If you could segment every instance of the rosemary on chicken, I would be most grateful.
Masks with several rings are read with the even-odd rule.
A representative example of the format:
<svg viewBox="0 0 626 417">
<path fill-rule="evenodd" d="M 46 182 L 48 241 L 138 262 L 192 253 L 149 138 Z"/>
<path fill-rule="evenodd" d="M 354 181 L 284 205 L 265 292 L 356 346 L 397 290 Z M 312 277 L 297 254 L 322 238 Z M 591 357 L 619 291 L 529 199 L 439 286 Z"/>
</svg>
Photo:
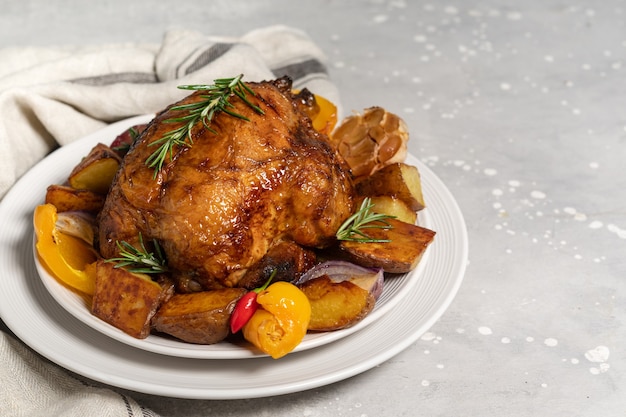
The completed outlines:
<svg viewBox="0 0 626 417">
<path fill-rule="evenodd" d="M 147 250 L 141 233 L 139 233 L 139 239 L 140 249 L 125 241 L 117 241 L 116 243 L 119 250 L 119 257 L 106 259 L 105 262 L 116 262 L 115 268 L 123 268 L 133 273 L 154 274 L 169 272 L 164 255 L 156 239 L 153 239 L 154 253 Z"/>
<path fill-rule="evenodd" d="M 336 239 L 346 241 L 354 241 L 367 243 L 384 242 L 391 242 L 387 239 L 379 239 L 373 238 L 366 234 L 364 230 L 370 228 L 374 228 L 391 229 L 392 227 L 386 220 L 396 218 L 393 216 L 372 212 L 373 204 L 369 197 L 364 199 L 358 211 L 348 218 L 340 227 L 336 233 Z"/>
<path fill-rule="evenodd" d="M 208 130 L 215 132 L 210 126 L 212 121 L 216 114 L 222 112 L 236 118 L 249 121 L 249 119 L 234 110 L 234 106 L 229 99 L 234 95 L 238 97 L 247 105 L 259 114 L 264 114 L 263 110 L 248 99 L 248 95 L 256 96 L 255 92 L 242 81 L 243 73 L 235 77 L 215 79 L 214 84 L 188 85 L 179 85 L 178 89 L 200 91 L 207 91 L 201 95 L 202 100 L 197 102 L 179 105 L 171 107 L 170 111 L 183 111 L 184 115 L 167 119 L 163 123 L 183 123 L 181 126 L 168 132 L 161 138 L 149 144 L 148 146 L 157 146 L 156 150 L 144 161 L 148 167 L 153 168 L 155 177 L 162 168 L 167 157 L 172 158 L 174 147 L 179 146 L 189 146 L 193 145 L 192 129 L 200 120 Z"/>
</svg>

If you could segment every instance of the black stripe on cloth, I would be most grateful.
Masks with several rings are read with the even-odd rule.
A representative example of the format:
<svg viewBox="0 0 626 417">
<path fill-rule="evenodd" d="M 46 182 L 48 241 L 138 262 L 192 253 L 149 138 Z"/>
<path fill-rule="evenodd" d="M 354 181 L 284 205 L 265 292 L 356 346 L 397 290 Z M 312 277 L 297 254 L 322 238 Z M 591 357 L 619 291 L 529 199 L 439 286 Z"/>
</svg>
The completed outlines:
<svg viewBox="0 0 626 417">
<path fill-rule="evenodd" d="M 125 395 L 121 394 L 120 395 L 122 398 L 126 407 L 127 412 L 129 417 L 134 417 L 134 414 L 128 398 Z"/>
<path fill-rule="evenodd" d="M 305 77 L 310 74 L 321 73 L 327 74 L 327 68 L 323 63 L 316 59 L 312 58 L 304 61 L 275 68 L 272 69 L 273 74 L 278 78 L 286 75 L 293 80 L 297 80 Z"/>
<path fill-rule="evenodd" d="M 153 411 L 142 406 L 140 406 L 142 414 L 142 417 L 161 417 Z"/>
<path fill-rule="evenodd" d="M 229 51 L 235 44 L 231 43 L 217 43 L 200 53 L 192 63 L 185 69 L 185 74 L 189 74 L 198 70 L 218 59 L 223 55 Z"/>
<path fill-rule="evenodd" d="M 73 83 L 94 86 L 102 86 L 120 83 L 133 83 L 137 84 L 144 83 L 155 83 L 158 81 L 156 76 L 154 73 L 132 72 L 124 72 L 122 73 L 114 73 L 91 77 L 77 78 L 78 79 L 68 80 Z"/>
</svg>

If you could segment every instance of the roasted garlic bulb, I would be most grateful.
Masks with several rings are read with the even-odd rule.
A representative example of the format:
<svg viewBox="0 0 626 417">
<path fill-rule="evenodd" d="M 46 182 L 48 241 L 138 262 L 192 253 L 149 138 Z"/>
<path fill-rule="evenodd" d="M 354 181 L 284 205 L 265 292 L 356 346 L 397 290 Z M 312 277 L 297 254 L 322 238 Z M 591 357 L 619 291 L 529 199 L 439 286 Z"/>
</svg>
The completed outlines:
<svg viewBox="0 0 626 417">
<path fill-rule="evenodd" d="M 409 134 L 405 122 L 398 116 L 380 107 L 372 107 L 367 109 L 361 114 L 355 114 L 344 119 L 340 126 L 332 133 L 331 139 L 338 150 L 348 164 L 356 181 L 362 178 L 366 177 L 390 164 L 404 161 L 406 157 Z"/>
</svg>

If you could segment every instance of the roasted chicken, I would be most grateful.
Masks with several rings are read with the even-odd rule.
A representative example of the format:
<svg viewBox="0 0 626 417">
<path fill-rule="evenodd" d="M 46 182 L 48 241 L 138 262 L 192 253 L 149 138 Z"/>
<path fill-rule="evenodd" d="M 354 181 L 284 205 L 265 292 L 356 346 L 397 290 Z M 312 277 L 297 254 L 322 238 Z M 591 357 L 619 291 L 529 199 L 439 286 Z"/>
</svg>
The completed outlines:
<svg viewBox="0 0 626 417">
<path fill-rule="evenodd" d="M 124 159 L 117 173 L 98 218 L 99 233 L 98 244 L 103 258 L 116 257 L 119 250 L 117 242 L 137 244 L 140 234 L 144 242 L 157 241 L 162 247 L 179 292 L 187 292 L 225 287 L 254 286 L 266 270 L 278 267 L 285 251 L 288 263 L 297 269 L 308 269 L 313 261 L 310 249 L 325 247 L 333 243 L 335 233 L 344 220 L 353 213 L 355 194 L 349 168 L 325 135 L 314 130 L 305 108 L 311 104 L 311 93 L 293 94 L 289 78 L 247 84 L 255 92 L 248 99 L 262 109 L 264 114 L 257 113 L 237 96 L 229 98 L 236 112 L 246 117 L 248 121 L 222 113 L 216 114 L 209 127 L 199 122 L 192 129 L 192 144 L 175 147 L 160 170 L 148 167 L 145 160 L 156 150 L 153 143 L 184 122 L 171 121 L 185 114 L 184 110 L 169 108 L 158 114 L 137 139 Z M 202 90 L 191 95 L 173 106 L 196 102 L 201 99 Z"/>
</svg>

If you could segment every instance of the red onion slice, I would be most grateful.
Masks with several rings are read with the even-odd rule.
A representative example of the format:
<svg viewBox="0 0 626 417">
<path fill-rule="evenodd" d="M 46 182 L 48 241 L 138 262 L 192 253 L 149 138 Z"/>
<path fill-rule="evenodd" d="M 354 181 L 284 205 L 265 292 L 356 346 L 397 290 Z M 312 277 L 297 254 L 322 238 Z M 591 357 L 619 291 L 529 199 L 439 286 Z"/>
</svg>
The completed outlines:
<svg viewBox="0 0 626 417">
<path fill-rule="evenodd" d="M 377 300 L 381 294 L 383 289 L 384 279 L 383 268 L 373 269 L 364 267 L 345 261 L 334 260 L 321 263 L 315 266 L 303 274 L 294 284 L 299 285 L 307 281 L 321 276 L 326 275 L 334 282 L 350 281 L 371 293 L 373 297 Z"/>
<path fill-rule="evenodd" d="M 57 214 L 56 228 L 61 232 L 75 237 L 81 239 L 90 245 L 93 245 L 95 233 L 96 233 L 96 221 L 94 216 L 86 212 L 74 211 L 69 211 L 67 212 L 61 212 Z"/>
</svg>

